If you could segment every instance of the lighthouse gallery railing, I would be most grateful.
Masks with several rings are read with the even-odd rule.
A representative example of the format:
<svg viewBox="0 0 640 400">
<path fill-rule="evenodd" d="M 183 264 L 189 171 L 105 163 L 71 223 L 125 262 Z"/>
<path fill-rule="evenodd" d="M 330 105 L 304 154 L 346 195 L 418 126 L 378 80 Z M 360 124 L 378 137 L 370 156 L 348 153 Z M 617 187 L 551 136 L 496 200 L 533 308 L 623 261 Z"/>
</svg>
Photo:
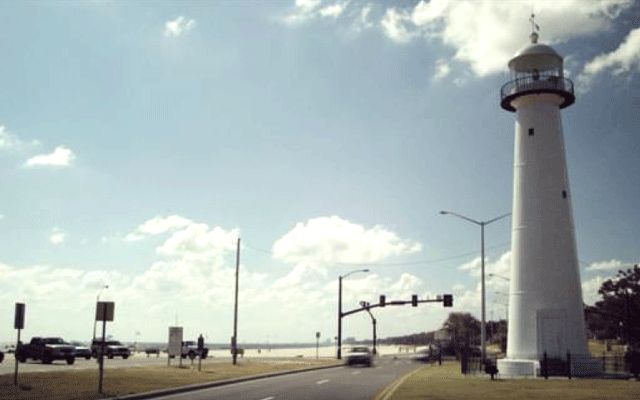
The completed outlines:
<svg viewBox="0 0 640 400">
<path fill-rule="evenodd" d="M 511 100 L 522 95 L 533 93 L 549 92 L 558 94 L 565 98 L 565 102 L 560 106 L 563 108 L 573 103 L 575 99 L 574 92 L 574 83 L 569 79 L 551 75 L 543 75 L 539 76 L 529 75 L 508 82 L 501 87 L 501 103 L 509 109 L 512 108 L 510 104 Z"/>
</svg>

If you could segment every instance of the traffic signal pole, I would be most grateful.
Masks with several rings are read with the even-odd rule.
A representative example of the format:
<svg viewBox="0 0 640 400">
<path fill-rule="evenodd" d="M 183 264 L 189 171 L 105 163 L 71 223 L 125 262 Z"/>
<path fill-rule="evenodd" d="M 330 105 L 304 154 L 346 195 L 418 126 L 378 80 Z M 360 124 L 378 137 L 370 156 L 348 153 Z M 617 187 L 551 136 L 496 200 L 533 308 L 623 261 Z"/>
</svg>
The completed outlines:
<svg viewBox="0 0 640 400">
<path fill-rule="evenodd" d="M 453 296 L 449 294 L 445 294 L 434 299 L 414 300 L 416 299 L 408 300 L 401 300 L 387 301 L 383 304 L 372 304 L 348 311 L 339 313 L 344 317 L 360 312 L 367 311 L 372 308 L 390 306 L 395 306 L 411 304 L 430 303 L 437 303 L 442 302 L 444 307 L 453 307 Z"/>
</svg>

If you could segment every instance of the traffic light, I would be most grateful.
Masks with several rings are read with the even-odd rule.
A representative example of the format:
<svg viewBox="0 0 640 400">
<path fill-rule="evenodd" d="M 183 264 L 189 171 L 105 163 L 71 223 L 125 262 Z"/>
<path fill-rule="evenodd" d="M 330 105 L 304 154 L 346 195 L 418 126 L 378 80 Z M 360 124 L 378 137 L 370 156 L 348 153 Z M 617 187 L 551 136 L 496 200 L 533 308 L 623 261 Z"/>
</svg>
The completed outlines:
<svg viewBox="0 0 640 400">
<path fill-rule="evenodd" d="M 418 303 L 418 295 L 414 294 L 413 294 L 411 299 L 411 303 L 413 307 L 417 307 Z"/>
<path fill-rule="evenodd" d="M 386 303 L 386 296 L 384 295 L 380 295 L 379 299 L 379 303 L 380 307 L 385 307 Z"/>
<path fill-rule="evenodd" d="M 453 296 L 450 294 L 447 294 L 443 295 L 443 306 L 446 307 L 452 307 L 453 305 Z"/>
</svg>

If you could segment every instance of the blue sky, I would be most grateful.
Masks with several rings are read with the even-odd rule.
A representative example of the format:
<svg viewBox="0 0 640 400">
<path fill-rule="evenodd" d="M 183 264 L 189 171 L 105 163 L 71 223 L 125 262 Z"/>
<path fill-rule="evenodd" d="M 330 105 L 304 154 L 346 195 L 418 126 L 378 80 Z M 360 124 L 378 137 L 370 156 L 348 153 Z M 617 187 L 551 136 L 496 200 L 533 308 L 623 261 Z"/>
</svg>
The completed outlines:
<svg viewBox="0 0 640 400">
<path fill-rule="evenodd" d="M 639 262 L 640 214 L 639 116 L 640 28 L 638 3 L 626 0 L 543 2 L 442 1 L 400 2 L 299 0 L 276 2 L 16 2 L 0 4 L 0 21 L 6 33 L 0 41 L 0 183 L 0 341 L 12 340 L 13 302 L 27 302 L 27 335 L 48 334 L 88 340 L 94 300 L 103 285 L 102 297 L 116 301 L 116 320 L 109 330 L 123 340 L 164 340 L 176 317 L 189 336 L 204 332 L 211 341 L 224 342 L 231 336 L 232 284 L 236 237 L 242 237 L 240 340 L 312 341 L 317 330 L 326 338 L 335 336 L 337 276 L 365 264 L 372 272 L 350 276 L 345 284 L 346 309 L 384 293 L 397 299 L 454 292 L 456 310 L 478 313 L 479 233 L 477 227 L 437 213 L 443 208 L 486 220 L 511 210 L 514 115 L 499 108 L 499 87 L 509 79 L 506 62 L 528 40 L 529 16 L 533 6 L 542 39 L 565 57 L 566 74 L 577 84 L 577 103 L 562 113 L 585 301 L 593 302 L 599 284 L 621 266 Z M 380 337 L 439 328 L 448 310 L 430 306 L 379 310 Z M 487 227 L 489 271 L 509 274 L 510 220 Z M 489 281 L 488 315 L 503 316 L 505 281 Z M 367 338 L 370 325 L 365 315 L 349 318 L 344 334 Z"/>
</svg>

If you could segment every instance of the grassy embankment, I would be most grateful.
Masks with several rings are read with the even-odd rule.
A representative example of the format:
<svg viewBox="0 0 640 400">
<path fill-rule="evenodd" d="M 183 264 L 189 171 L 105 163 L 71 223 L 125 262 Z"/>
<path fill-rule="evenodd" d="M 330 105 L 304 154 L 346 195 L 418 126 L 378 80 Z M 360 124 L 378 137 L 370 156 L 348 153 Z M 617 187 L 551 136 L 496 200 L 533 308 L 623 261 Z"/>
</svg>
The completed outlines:
<svg viewBox="0 0 640 400">
<path fill-rule="evenodd" d="M 509 400 L 513 399 L 526 400 L 547 400 L 552 399 L 575 400 L 635 400 L 640 399 L 640 382 L 620 380 L 584 379 L 551 379 L 547 380 L 539 379 L 516 379 L 506 380 L 500 379 L 492 381 L 486 377 L 465 376 L 460 373 L 460 365 L 456 362 L 447 362 L 440 366 L 426 366 L 407 378 L 397 389 L 388 400 L 465 400 L 469 399 L 480 400 Z"/>
<path fill-rule="evenodd" d="M 13 386 L 13 374 L 0 375 L 0 400 L 89 400 L 174 387 L 279 371 L 302 369 L 317 366 L 333 364 L 336 360 L 296 360 L 275 362 L 242 360 L 238 365 L 211 363 L 203 364 L 201 373 L 191 366 L 177 367 L 158 366 L 106 369 L 104 375 L 104 396 L 98 396 L 97 391 L 98 375 L 96 370 L 78 370 L 21 374 L 19 378 L 20 388 Z"/>
</svg>

